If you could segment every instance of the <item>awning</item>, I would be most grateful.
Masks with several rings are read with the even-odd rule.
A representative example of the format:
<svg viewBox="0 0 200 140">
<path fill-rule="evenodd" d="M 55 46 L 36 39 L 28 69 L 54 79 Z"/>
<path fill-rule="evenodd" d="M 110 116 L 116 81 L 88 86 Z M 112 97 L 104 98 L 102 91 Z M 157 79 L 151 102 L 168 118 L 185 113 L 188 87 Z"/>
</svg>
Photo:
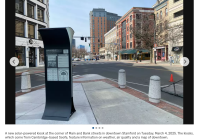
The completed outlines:
<svg viewBox="0 0 200 140">
<path fill-rule="evenodd" d="M 124 50 L 120 51 L 120 54 L 135 54 L 137 51 L 134 49 L 130 49 L 128 50 Z"/>
<path fill-rule="evenodd" d="M 173 47 L 172 50 L 173 51 L 177 52 L 182 50 L 182 46 L 176 46 L 178 47 Z"/>
<path fill-rule="evenodd" d="M 120 54 L 136 54 L 137 53 L 137 50 L 135 49 L 131 49 L 127 50 L 122 50 L 121 49 Z M 147 50 L 143 49 L 144 50 L 138 50 L 138 51 L 142 51 L 142 53 L 149 53 L 151 51 Z"/>
</svg>

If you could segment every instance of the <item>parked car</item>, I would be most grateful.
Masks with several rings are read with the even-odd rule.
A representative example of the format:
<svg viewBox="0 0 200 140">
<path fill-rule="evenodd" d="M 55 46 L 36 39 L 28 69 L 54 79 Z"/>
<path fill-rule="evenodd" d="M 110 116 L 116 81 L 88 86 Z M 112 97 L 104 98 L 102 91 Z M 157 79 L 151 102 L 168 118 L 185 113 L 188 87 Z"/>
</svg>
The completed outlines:
<svg viewBox="0 0 200 140">
<path fill-rule="evenodd" d="M 72 61 L 74 61 L 74 58 L 72 58 Z"/>
<path fill-rule="evenodd" d="M 81 61 L 81 59 L 79 58 L 75 58 L 74 61 Z"/>
</svg>

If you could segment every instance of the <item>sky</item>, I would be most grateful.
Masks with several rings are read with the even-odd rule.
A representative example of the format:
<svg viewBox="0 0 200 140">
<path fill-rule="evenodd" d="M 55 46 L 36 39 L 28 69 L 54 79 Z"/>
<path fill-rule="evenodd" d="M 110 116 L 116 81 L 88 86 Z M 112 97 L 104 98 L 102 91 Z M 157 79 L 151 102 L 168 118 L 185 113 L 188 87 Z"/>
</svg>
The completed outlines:
<svg viewBox="0 0 200 140">
<path fill-rule="evenodd" d="M 90 36 L 89 14 L 93 9 L 94 8 L 103 8 L 106 10 L 105 11 L 118 14 L 118 16 L 122 16 L 127 12 L 133 7 L 146 7 L 151 8 L 155 4 L 157 0 L 50 0 L 49 2 L 50 18 L 49 25 L 50 23 L 50 28 L 57 27 L 70 27 L 75 31 L 74 36 Z M 90 51 L 89 45 L 90 41 L 85 42 L 85 39 L 84 41 L 79 38 L 75 38 L 76 40 L 76 47 L 80 45 L 85 45 L 87 51 Z"/>
</svg>

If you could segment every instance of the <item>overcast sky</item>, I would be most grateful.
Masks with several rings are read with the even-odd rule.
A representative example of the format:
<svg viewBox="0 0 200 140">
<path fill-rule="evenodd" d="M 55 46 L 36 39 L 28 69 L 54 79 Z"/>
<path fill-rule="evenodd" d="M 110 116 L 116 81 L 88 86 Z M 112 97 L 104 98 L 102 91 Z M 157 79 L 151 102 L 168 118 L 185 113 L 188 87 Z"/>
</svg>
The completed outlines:
<svg viewBox="0 0 200 140">
<path fill-rule="evenodd" d="M 146 7 L 151 8 L 155 4 L 157 0 L 51 0 L 49 1 L 50 19 L 50 28 L 55 27 L 71 27 L 75 32 L 74 36 L 90 36 L 89 17 L 89 12 L 93 10 L 93 8 L 103 8 L 108 12 L 115 13 L 119 15 L 120 16 L 122 16 L 127 12 L 133 7 Z M 80 45 L 85 45 L 87 50 L 89 51 L 89 45 L 90 41 L 84 42 L 86 41 L 83 41 L 78 38 L 76 38 L 76 47 Z"/>
</svg>

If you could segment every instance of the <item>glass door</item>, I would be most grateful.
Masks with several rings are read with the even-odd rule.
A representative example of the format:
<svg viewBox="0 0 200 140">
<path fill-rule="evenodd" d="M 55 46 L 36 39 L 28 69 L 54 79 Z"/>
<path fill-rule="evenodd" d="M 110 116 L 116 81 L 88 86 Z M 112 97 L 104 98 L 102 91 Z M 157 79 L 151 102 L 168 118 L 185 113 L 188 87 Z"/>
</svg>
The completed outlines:
<svg viewBox="0 0 200 140">
<path fill-rule="evenodd" d="M 29 56 L 29 67 L 35 67 L 35 48 L 34 47 L 30 47 Z"/>
</svg>

